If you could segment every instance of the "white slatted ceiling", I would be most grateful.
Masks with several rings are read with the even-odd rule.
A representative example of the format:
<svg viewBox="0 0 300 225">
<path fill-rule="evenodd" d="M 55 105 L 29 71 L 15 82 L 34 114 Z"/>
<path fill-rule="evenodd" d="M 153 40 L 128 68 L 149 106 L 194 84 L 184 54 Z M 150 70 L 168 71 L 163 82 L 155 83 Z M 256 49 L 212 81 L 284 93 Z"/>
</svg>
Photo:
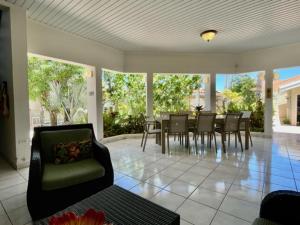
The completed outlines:
<svg viewBox="0 0 300 225">
<path fill-rule="evenodd" d="M 6 0 L 11 3 L 27 9 L 29 17 L 33 20 L 64 31 L 111 46 L 127 51 L 172 51 L 195 52 L 230 52 L 234 53 L 269 47 L 296 42 L 300 40 L 300 0 L 275 0 L 271 1 L 263 0 Z M 199 33 L 207 29 L 215 29 L 220 32 L 212 43 L 206 43 L 199 38 Z"/>
</svg>

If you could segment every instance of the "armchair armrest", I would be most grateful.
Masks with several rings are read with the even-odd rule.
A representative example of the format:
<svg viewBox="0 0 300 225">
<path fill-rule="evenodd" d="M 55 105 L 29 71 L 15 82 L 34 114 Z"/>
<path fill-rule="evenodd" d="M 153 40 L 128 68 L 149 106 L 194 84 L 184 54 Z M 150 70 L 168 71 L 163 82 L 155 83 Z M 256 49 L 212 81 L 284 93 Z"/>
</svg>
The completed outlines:
<svg viewBox="0 0 300 225">
<path fill-rule="evenodd" d="M 298 192 L 281 190 L 283 191 L 276 191 L 272 192 L 266 196 L 263 200 L 261 204 L 260 213 L 260 217 L 283 225 L 288 224 L 300 224 L 300 193 Z"/>
<path fill-rule="evenodd" d="M 110 155 L 108 148 L 104 145 L 95 140 L 93 142 L 93 151 L 95 159 L 105 168 L 105 176 L 109 177 L 108 178 L 109 183 L 112 185 L 114 180 L 114 174 L 111 160 Z"/>
<path fill-rule="evenodd" d="M 31 152 L 31 156 L 29 172 L 29 178 L 28 185 L 32 191 L 41 189 L 42 171 L 43 170 L 42 167 L 41 156 L 38 144 L 36 138 L 33 138 L 32 143 Z"/>
</svg>

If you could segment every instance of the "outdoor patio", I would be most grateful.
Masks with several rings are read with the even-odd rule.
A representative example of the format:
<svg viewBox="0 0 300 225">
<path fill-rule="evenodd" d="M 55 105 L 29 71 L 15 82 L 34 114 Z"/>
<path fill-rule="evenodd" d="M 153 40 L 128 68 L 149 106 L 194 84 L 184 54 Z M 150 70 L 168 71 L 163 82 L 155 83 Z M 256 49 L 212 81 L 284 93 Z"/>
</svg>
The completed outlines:
<svg viewBox="0 0 300 225">
<path fill-rule="evenodd" d="M 240 149 L 230 148 L 227 154 L 223 154 L 219 145 L 217 154 L 213 151 L 204 148 L 196 154 L 194 144 L 191 145 L 191 154 L 176 142 L 171 142 L 171 155 L 161 155 L 161 148 L 155 144 L 154 139 L 149 139 L 145 152 L 141 152 L 140 139 L 126 139 L 106 144 L 110 151 L 115 173 L 115 184 L 120 186 L 169 209 L 178 212 L 181 216 L 181 224 L 236 225 L 250 224 L 258 215 L 261 200 L 269 192 L 280 189 L 295 190 L 300 189 L 300 165 L 299 161 L 300 153 L 299 149 L 300 143 L 299 136 L 293 135 L 274 135 L 273 140 L 259 137 L 253 137 L 254 147 L 242 153 Z M 31 224 L 26 204 L 26 195 L 28 168 L 17 171 L 13 169 L 1 159 L 0 188 L 1 207 L 0 212 L 0 225 L 16 225 Z"/>
</svg>

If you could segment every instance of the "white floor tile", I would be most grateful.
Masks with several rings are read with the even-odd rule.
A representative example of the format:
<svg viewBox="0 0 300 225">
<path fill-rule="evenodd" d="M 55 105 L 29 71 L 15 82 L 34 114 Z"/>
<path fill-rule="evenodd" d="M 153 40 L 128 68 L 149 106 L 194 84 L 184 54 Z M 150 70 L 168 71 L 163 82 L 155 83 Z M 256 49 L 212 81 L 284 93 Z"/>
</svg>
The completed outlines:
<svg viewBox="0 0 300 225">
<path fill-rule="evenodd" d="M 185 198 L 181 196 L 175 194 L 164 190 L 163 190 L 159 192 L 150 200 L 157 204 L 162 206 L 173 211 L 174 211 L 184 202 Z"/>
<path fill-rule="evenodd" d="M 212 179 L 206 178 L 203 183 L 199 186 L 210 190 L 213 191 L 221 193 L 227 193 L 227 192 L 229 189 L 231 184 L 223 181 L 220 181 Z"/>
<path fill-rule="evenodd" d="M 218 211 L 218 212 L 214 218 L 212 223 L 210 224 L 213 225 L 250 225 L 250 223 L 246 221 L 233 216 L 222 212 L 220 211 Z"/>
<path fill-rule="evenodd" d="M 259 205 L 261 201 L 262 196 L 262 192 L 252 189 L 243 186 L 233 185 L 232 185 L 228 192 L 228 196 L 234 197 L 239 199 L 255 203 Z"/>
<path fill-rule="evenodd" d="M 200 187 L 196 189 L 189 198 L 191 200 L 196 201 L 200 203 L 204 204 L 213 208 L 218 209 L 225 196 L 225 194 L 223 194 L 216 192 L 203 188 Z"/>
<path fill-rule="evenodd" d="M 160 188 L 164 188 L 165 187 L 172 182 L 175 178 L 169 177 L 161 174 L 157 174 L 153 176 L 146 180 L 145 182 L 156 186 Z"/>
<path fill-rule="evenodd" d="M 133 187 L 130 191 L 136 194 L 141 196 L 141 197 L 149 199 L 151 198 L 160 191 L 161 191 L 161 189 L 157 187 L 147 183 L 141 183 Z"/>
<path fill-rule="evenodd" d="M 130 177 L 125 176 L 121 178 L 115 182 L 115 184 L 123 188 L 128 190 L 132 188 L 138 184 L 139 183 L 141 182 L 135 179 Z"/>
<path fill-rule="evenodd" d="M 224 212 L 237 217 L 245 220 L 251 223 L 255 220 L 254 219 L 258 217 L 260 208 L 257 204 L 251 203 L 247 201 L 237 199 L 232 197 L 226 196 L 222 204 L 221 205 L 220 210 Z"/>
<path fill-rule="evenodd" d="M 193 185 L 179 180 L 175 180 L 175 181 L 171 183 L 163 189 L 165 189 L 166 190 L 182 196 L 184 197 L 188 197 L 196 188 L 197 187 Z"/>
<path fill-rule="evenodd" d="M 211 222 L 214 216 L 217 211 L 216 210 L 204 205 L 195 202 L 190 200 L 186 200 L 179 208 L 177 211 L 183 219 L 193 224 L 198 225 L 209 225 Z"/>
<path fill-rule="evenodd" d="M 0 225 L 11 225 L 11 223 L 7 215 L 5 214 L 0 214 Z"/>
</svg>

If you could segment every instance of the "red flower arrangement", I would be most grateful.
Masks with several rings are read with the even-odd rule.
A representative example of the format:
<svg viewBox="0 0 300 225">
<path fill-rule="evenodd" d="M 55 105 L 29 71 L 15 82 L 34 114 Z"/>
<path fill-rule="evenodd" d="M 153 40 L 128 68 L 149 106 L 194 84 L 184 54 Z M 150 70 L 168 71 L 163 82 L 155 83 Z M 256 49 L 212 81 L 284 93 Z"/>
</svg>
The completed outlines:
<svg viewBox="0 0 300 225">
<path fill-rule="evenodd" d="M 105 220 L 105 215 L 103 211 L 96 212 L 94 209 L 88 209 L 85 214 L 81 216 L 77 216 L 74 212 L 67 212 L 60 216 L 54 216 L 49 219 L 49 225 L 111 225 L 113 224 L 106 223 Z"/>
</svg>

